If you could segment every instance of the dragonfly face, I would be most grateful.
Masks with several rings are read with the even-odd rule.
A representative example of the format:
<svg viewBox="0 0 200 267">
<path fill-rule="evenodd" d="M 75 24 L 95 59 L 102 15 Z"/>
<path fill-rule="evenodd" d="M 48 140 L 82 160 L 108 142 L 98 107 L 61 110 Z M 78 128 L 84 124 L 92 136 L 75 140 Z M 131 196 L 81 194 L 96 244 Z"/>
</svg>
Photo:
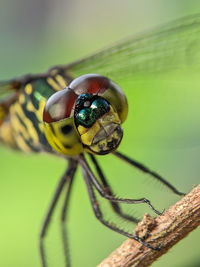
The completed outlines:
<svg viewBox="0 0 200 267">
<path fill-rule="evenodd" d="M 43 115 L 45 134 L 50 145 L 57 151 L 62 154 L 69 155 L 77 155 L 86 150 L 95 154 L 106 154 L 116 149 L 120 143 L 123 135 L 121 125 L 127 117 L 128 106 L 126 97 L 122 90 L 119 87 L 106 77 L 95 74 L 86 74 L 72 81 L 67 88 L 52 95 L 47 102 L 44 111 Z"/>
</svg>

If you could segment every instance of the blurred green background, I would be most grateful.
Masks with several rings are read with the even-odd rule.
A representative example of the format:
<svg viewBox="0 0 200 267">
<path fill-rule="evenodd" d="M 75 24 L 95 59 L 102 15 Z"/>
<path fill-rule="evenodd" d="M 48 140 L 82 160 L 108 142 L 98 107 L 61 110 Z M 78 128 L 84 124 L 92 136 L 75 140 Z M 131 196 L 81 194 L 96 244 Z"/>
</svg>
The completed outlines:
<svg viewBox="0 0 200 267">
<path fill-rule="evenodd" d="M 36 73 L 43 72 L 53 65 L 68 63 L 116 41 L 128 36 L 183 16 L 200 12 L 200 1 L 168 0 L 154 0 L 94 1 L 34 0 L 1 0 L 0 5 L 0 79 L 7 79 L 27 73 Z M 138 80 L 133 91 L 131 85 L 120 79 L 120 84 L 125 90 L 127 94 L 130 108 L 129 117 L 124 126 L 124 139 L 121 145 L 120 150 L 158 171 L 181 190 L 188 192 L 195 185 L 199 183 L 200 163 L 200 126 L 199 122 L 200 86 L 198 77 L 193 73 L 180 73 Z M 41 224 L 58 180 L 65 168 L 66 163 L 61 159 L 46 155 L 25 155 L 1 146 L 0 151 L 1 158 L 0 163 L 0 267 L 40 267 L 40 261 L 38 253 L 38 237 Z M 74 267 L 85 266 L 92 267 L 96 265 L 118 247 L 125 238 L 101 225 L 95 218 L 93 214 L 80 170 L 75 183 L 71 201 L 69 223 L 72 261 Z M 146 196 L 151 199 L 155 206 L 161 209 L 168 207 L 179 199 L 157 183 L 110 156 L 100 158 L 100 163 L 105 168 L 107 176 L 114 177 L 116 185 L 120 191 L 130 190 L 134 198 Z M 151 266 L 193 267 L 200 266 L 199 245 L 200 231 L 197 229 Z M 47 245 L 49 250 L 50 266 L 63 266 L 59 257 L 61 250 L 57 233 L 57 216 L 54 217 L 52 236 Z M 140 215 L 150 211 L 141 205 L 135 209 Z"/>
</svg>

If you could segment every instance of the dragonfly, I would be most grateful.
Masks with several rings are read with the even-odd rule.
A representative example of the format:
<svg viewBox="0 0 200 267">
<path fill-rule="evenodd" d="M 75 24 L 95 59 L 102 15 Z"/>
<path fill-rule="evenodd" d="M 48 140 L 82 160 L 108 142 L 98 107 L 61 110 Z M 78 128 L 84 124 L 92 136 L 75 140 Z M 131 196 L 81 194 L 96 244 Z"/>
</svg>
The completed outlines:
<svg viewBox="0 0 200 267">
<path fill-rule="evenodd" d="M 62 192 L 65 191 L 65 196 L 63 200 L 61 213 L 63 244 L 65 259 L 65 266 L 71 266 L 69 258 L 69 248 L 66 225 L 68 209 L 72 186 L 78 166 L 80 166 L 95 216 L 102 224 L 118 233 L 135 240 L 147 247 L 154 250 L 162 249 L 162 247 L 155 247 L 129 231 L 122 228 L 118 222 L 110 221 L 105 218 L 100 199 L 105 199 L 109 204 L 112 210 L 124 222 L 138 223 L 138 219 L 128 213 L 124 213 L 121 205 L 145 204 L 158 215 L 162 213 L 151 204 L 150 200 L 144 197 L 139 199 L 118 197 L 115 194 L 97 158 L 101 155 L 112 154 L 129 165 L 159 181 L 177 195 L 184 196 L 182 192 L 177 189 L 162 176 L 148 167 L 119 151 L 120 143 L 123 137 L 122 125 L 128 115 L 128 102 L 126 94 L 117 84 L 121 78 L 132 81 L 136 75 L 165 73 L 182 69 L 186 70 L 192 68 L 198 69 L 200 61 L 199 55 L 200 47 L 200 15 L 197 14 L 168 23 L 157 28 L 122 41 L 94 54 L 69 64 L 50 68 L 45 74 L 29 74 L 0 83 L 0 142 L 20 151 L 37 153 L 45 152 L 65 159 L 68 164 L 66 170 L 60 179 L 43 224 L 40 234 L 39 244 L 42 267 L 48 267 L 48 264 L 44 242 L 57 203 Z M 95 197 L 98 193 L 100 198 Z"/>
</svg>

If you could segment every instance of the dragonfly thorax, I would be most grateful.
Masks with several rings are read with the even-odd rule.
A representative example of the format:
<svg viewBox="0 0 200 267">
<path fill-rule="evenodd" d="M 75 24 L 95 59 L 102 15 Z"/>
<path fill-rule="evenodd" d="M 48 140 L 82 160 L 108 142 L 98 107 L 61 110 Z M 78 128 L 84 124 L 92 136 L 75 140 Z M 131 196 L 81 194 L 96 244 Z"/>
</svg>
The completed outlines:
<svg viewBox="0 0 200 267">
<path fill-rule="evenodd" d="M 79 154 L 86 150 L 92 153 L 101 155 L 106 154 L 116 149 L 120 143 L 123 135 L 121 125 L 126 118 L 127 114 L 127 100 L 122 90 L 115 84 L 105 77 L 95 74 L 86 74 L 72 81 L 67 88 L 56 93 L 49 98 L 46 104 L 43 115 L 45 136 L 52 148 L 62 154 L 68 155 L 70 156 Z"/>
</svg>

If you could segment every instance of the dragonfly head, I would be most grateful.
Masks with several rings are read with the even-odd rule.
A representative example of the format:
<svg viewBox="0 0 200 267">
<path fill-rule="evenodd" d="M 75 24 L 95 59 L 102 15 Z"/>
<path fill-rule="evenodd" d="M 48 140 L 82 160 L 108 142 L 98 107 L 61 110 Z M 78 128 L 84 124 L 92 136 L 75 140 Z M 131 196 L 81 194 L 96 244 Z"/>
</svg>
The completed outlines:
<svg viewBox="0 0 200 267">
<path fill-rule="evenodd" d="M 96 154 L 106 154 L 116 149 L 120 143 L 123 135 L 123 132 L 121 126 L 121 121 L 117 113 L 106 99 L 102 97 L 97 95 L 87 94 L 81 94 L 77 99 L 75 107 L 75 123 L 80 136 L 82 142 L 87 149 L 88 150 Z"/>
<path fill-rule="evenodd" d="M 118 147 L 123 137 L 123 132 L 121 125 L 127 117 L 128 107 L 127 101 L 125 95 L 118 85 L 115 84 L 106 77 L 95 74 L 88 74 L 79 77 L 72 81 L 67 88 L 52 95 L 47 102 L 45 107 L 43 116 L 44 124 L 44 131 L 48 141 L 53 148 L 63 154 L 70 155 L 77 155 L 81 153 L 85 150 L 95 154 L 101 155 L 110 153 Z"/>
</svg>

